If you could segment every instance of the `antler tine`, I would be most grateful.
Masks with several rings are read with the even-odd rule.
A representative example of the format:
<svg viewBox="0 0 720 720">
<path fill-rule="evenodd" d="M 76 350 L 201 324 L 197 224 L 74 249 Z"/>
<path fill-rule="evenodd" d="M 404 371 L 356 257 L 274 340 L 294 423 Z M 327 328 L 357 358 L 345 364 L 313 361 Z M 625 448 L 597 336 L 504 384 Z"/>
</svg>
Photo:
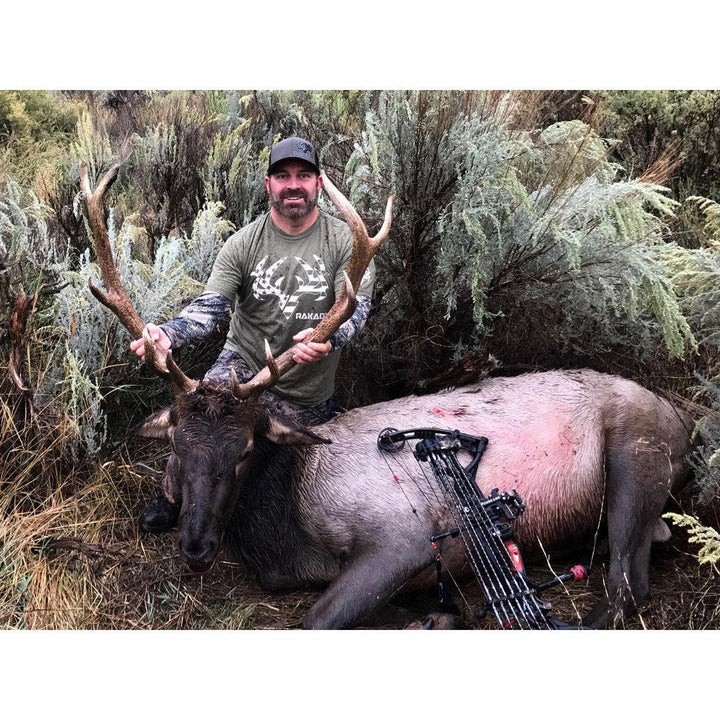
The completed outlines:
<svg viewBox="0 0 720 720">
<path fill-rule="evenodd" d="M 353 206 L 323 171 L 322 175 L 323 186 L 334 205 L 339 210 L 350 227 L 353 243 L 353 250 L 345 272 L 345 290 L 337 300 L 325 317 L 316 327 L 308 341 L 319 342 L 326 342 L 352 314 L 355 308 L 355 294 L 361 283 L 363 276 L 373 257 L 389 233 L 391 227 L 393 199 L 391 194 L 387 201 L 383 225 L 378 233 L 372 239 L 368 235 L 366 226 Z"/>
<path fill-rule="evenodd" d="M 8 365 L 8 369 L 11 380 L 20 391 L 24 393 L 30 393 L 31 389 L 25 382 L 22 376 L 21 367 L 24 338 L 26 330 L 27 317 L 29 313 L 29 305 L 27 296 L 23 289 L 20 288 L 14 305 L 14 309 L 11 317 L 10 326 L 11 347 Z"/>
<path fill-rule="evenodd" d="M 281 374 L 277 364 L 273 356 L 268 340 L 265 338 L 264 344 L 265 348 L 266 360 L 267 366 L 270 372 L 272 384 L 275 384 L 280 378 Z"/>
<path fill-rule="evenodd" d="M 80 181 L 87 208 L 88 221 L 95 244 L 96 252 L 106 293 L 100 290 L 88 279 L 89 289 L 96 298 L 116 315 L 133 339 L 145 338 L 145 363 L 167 380 L 176 392 L 189 392 L 197 386 L 197 382 L 187 377 L 177 365 L 169 351 L 165 365 L 157 358 L 152 340 L 144 331 L 144 323 L 134 308 L 117 271 L 110 246 L 109 235 L 105 221 L 104 195 L 116 179 L 120 168 L 120 164 L 113 165 L 104 176 L 93 192 L 91 188 L 87 164 L 84 160 L 80 165 Z"/>
<path fill-rule="evenodd" d="M 168 349 L 164 365 L 157 356 L 154 342 L 150 334 L 149 330 L 145 327 L 142 332 L 142 337 L 144 341 L 145 357 L 145 364 L 155 370 L 165 378 L 176 393 L 188 393 L 193 391 L 197 387 L 198 382 L 187 377 L 176 363 L 172 355 L 172 351 Z"/>
<path fill-rule="evenodd" d="M 373 238 L 369 237 L 364 223 L 355 209 L 349 201 L 323 172 L 323 187 L 334 204 L 350 227 L 353 239 L 353 253 L 346 271 L 355 290 L 359 287 L 363 275 L 370 261 L 388 235 L 390 230 L 392 217 L 393 195 L 389 196 L 386 206 L 383 225 L 380 230 Z"/>
<path fill-rule="evenodd" d="M 322 171 L 323 186 L 331 200 L 349 225 L 353 241 L 353 250 L 345 272 L 345 288 L 330 310 L 307 339 L 308 342 L 326 342 L 352 314 L 355 308 L 355 294 L 360 285 L 363 276 L 371 260 L 389 233 L 391 227 L 393 198 L 388 197 L 383 224 L 380 230 L 373 238 L 369 237 L 364 223 L 353 206 Z M 275 383 L 295 365 L 292 348 L 287 349 L 274 361 L 266 344 L 266 353 L 268 357 L 268 365 L 259 372 L 248 382 L 237 386 L 234 391 L 238 397 L 247 397 L 258 394 Z"/>
<path fill-rule="evenodd" d="M 106 292 L 100 290 L 88 278 L 88 284 L 92 294 L 115 314 L 134 339 L 141 337 L 144 324 L 132 305 L 119 277 L 113 258 L 105 218 L 104 195 L 117 177 L 120 165 L 116 164 L 110 168 L 94 191 L 91 190 L 87 164 L 84 160 L 80 165 L 80 173 L 81 189 L 84 195 L 88 216 L 88 221 L 95 243 L 97 256 Z"/>
</svg>

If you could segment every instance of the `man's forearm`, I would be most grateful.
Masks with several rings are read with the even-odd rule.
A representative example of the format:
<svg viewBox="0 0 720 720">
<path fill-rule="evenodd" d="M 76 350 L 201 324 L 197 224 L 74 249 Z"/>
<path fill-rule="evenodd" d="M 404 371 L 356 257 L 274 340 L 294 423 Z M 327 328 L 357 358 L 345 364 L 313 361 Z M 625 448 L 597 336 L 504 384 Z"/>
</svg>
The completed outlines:
<svg viewBox="0 0 720 720">
<path fill-rule="evenodd" d="M 229 317 L 231 313 L 231 301 L 224 296 L 213 292 L 203 292 L 170 321 L 160 326 L 170 339 L 172 343 L 172 349 L 175 350 L 203 339 L 211 334 L 218 324 Z"/>
<path fill-rule="evenodd" d="M 364 295 L 358 295 L 356 301 L 356 307 L 352 316 L 344 323 L 338 329 L 329 340 L 333 351 L 340 349 L 345 345 L 362 330 L 367 320 L 371 307 L 371 297 Z"/>
</svg>

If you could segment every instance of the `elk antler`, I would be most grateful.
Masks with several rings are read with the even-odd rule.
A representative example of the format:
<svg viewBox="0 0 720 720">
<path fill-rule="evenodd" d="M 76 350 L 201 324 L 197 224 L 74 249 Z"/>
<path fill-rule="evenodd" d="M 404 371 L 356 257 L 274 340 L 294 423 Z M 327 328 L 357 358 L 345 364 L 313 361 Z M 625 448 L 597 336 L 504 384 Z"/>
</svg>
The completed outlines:
<svg viewBox="0 0 720 720">
<path fill-rule="evenodd" d="M 26 295 L 22 287 L 18 292 L 10 322 L 10 350 L 8 366 L 9 377 L 20 393 L 19 403 L 13 405 L 13 418 L 18 428 L 34 423 L 38 410 L 35 404 L 33 390 L 30 383 L 25 379 L 23 369 L 23 355 L 26 342 L 27 322 L 30 313 L 36 306 L 40 292 L 43 286 L 39 284 L 31 301 Z"/>
<path fill-rule="evenodd" d="M 345 272 L 345 288 L 330 310 L 310 335 L 306 338 L 305 342 L 326 342 L 354 312 L 356 301 L 355 294 L 360 285 L 363 276 L 372 258 L 389 233 L 392 219 L 392 195 L 388 198 L 383 225 L 380 230 L 373 238 L 369 237 L 364 223 L 354 208 L 323 172 L 323 186 L 333 203 L 343 216 L 350 228 L 353 242 L 353 250 Z M 244 398 L 258 394 L 274 384 L 297 363 L 293 357 L 294 351 L 292 347 L 287 349 L 276 360 L 272 356 L 266 343 L 267 365 L 250 380 L 243 384 L 233 382 L 233 392 L 237 397 Z"/>
<path fill-rule="evenodd" d="M 30 306 L 28 299 L 23 289 L 21 288 L 16 299 L 10 325 L 11 346 L 8 369 L 11 380 L 20 391 L 24 393 L 31 393 L 31 389 L 25 382 L 22 376 L 21 366 L 25 332 Z"/>
<path fill-rule="evenodd" d="M 105 220 L 104 194 L 117 178 L 120 165 L 116 164 L 107 172 L 93 192 L 90 186 L 87 164 L 83 161 L 80 165 L 80 175 L 81 187 L 87 207 L 88 221 L 94 240 L 103 282 L 107 290 L 104 294 L 88 279 L 89 288 L 94 296 L 115 314 L 134 339 L 145 338 L 145 363 L 167 380 L 177 393 L 191 392 L 197 386 L 197 382 L 188 378 L 176 364 L 169 350 L 164 365 L 155 353 L 154 344 L 141 319 L 135 310 L 116 269 L 109 240 L 109 236 Z"/>
</svg>

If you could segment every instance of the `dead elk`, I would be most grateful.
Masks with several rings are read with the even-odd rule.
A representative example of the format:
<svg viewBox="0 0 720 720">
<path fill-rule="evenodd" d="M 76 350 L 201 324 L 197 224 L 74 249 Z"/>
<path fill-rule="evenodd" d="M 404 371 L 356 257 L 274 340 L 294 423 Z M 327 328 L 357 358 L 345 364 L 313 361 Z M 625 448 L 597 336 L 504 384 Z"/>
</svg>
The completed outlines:
<svg viewBox="0 0 720 720">
<path fill-rule="evenodd" d="M 486 496 L 494 488 L 518 491 L 528 508 L 513 526 L 521 547 L 555 547 L 597 527 L 605 508 L 610 556 L 606 595 L 584 621 L 595 628 L 620 622 L 625 612 L 648 599 L 650 542 L 665 529 L 661 515 L 669 495 L 684 481 L 689 419 L 664 400 L 630 381 L 589 371 L 558 371 L 492 379 L 449 392 L 401 399 L 352 410 L 317 428 L 323 437 L 268 416 L 259 404 L 252 412 L 247 401 L 235 401 L 227 389 L 199 386 L 193 396 L 179 399 L 172 409 L 150 419 L 142 433 L 171 440 L 175 455 L 165 479 L 168 495 L 183 502 L 179 529 L 181 552 L 192 568 L 209 569 L 222 540 L 229 555 L 253 569 L 262 585 L 273 590 L 322 585 L 329 587 L 304 620 L 307 627 L 350 627 L 399 590 L 430 586 L 435 581 L 433 553 L 428 538 L 452 529 L 453 522 L 415 463 L 404 464 L 401 472 L 392 472 L 376 445 L 378 431 L 385 427 L 435 426 L 488 437 L 490 442 L 477 471 L 477 483 Z M 225 422 L 221 443 L 200 445 L 209 408 L 222 397 L 229 415 L 250 411 L 238 424 Z M 441 551 L 451 575 L 462 575 L 465 563 L 459 540 L 444 539 Z"/>
</svg>

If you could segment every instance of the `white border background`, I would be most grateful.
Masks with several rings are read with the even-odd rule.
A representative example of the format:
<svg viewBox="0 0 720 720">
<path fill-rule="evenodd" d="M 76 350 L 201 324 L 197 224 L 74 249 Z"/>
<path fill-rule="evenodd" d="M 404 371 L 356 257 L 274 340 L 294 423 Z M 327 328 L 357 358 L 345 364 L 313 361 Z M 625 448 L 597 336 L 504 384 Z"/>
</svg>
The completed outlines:
<svg viewBox="0 0 720 720">
<path fill-rule="evenodd" d="M 668 7 L 611 0 L 589 7 L 570 1 L 506 3 L 503 9 L 455 2 L 418 2 L 401 8 L 373 0 L 351 5 L 322 0 L 312 3 L 267 2 L 258 9 L 212 0 L 186 6 L 130 1 L 105 5 L 80 0 L 68 5 L 4 7 L 0 68 L 0 89 L 251 89 L 255 88 L 364 89 L 557 89 L 718 89 L 717 24 L 706 4 L 691 0 Z M 168 717 L 229 712 L 240 717 L 252 715 L 327 718 L 454 718 L 460 709 L 511 719 L 525 712 L 537 717 L 630 716 L 690 717 L 715 703 L 717 632 L 415 633 L 372 631 L 316 633 L 286 632 L 8 632 L 1 633 L 0 680 L 5 704 L 33 718 L 45 713 L 73 717 Z"/>
</svg>

